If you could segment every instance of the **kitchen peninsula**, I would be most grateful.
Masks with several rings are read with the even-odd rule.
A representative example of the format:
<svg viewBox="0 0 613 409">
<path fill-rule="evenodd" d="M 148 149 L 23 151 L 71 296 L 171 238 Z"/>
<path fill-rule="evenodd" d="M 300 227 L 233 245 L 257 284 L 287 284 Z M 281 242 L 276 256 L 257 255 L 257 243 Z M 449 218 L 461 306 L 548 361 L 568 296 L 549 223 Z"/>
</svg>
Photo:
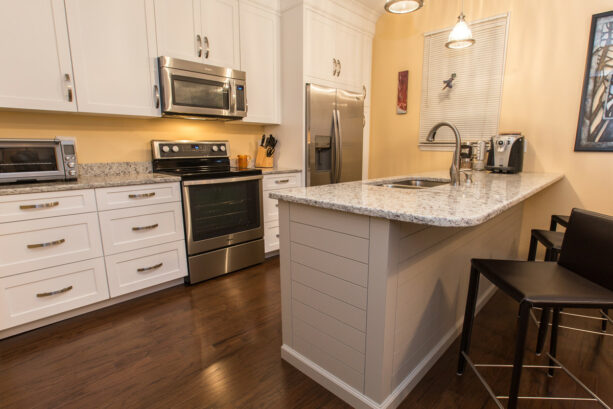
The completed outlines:
<svg viewBox="0 0 613 409">
<path fill-rule="evenodd" d="M 410 177 L 364 181 L 314 187 L 290 189 L 271 194 L 271 198 L 279 200 L 282 312 L 283 358 L 353 406 L 360 408 L 389 408 L 396 407 L 458 335 L 462 321 L 468 284 L 470 258 L 517 258 L 524 200 L 560 180 L 563 175 L 528 173 L 509 175 L 476 172 L 472 183 L 454 187 L 448 184 L 417 190 L 381 186 L 408 179 L 444 181 L 445 172 Z M 480 288 L 479 308 L 486 303 L 495 290 L 485 279 Z"/>
</svg>

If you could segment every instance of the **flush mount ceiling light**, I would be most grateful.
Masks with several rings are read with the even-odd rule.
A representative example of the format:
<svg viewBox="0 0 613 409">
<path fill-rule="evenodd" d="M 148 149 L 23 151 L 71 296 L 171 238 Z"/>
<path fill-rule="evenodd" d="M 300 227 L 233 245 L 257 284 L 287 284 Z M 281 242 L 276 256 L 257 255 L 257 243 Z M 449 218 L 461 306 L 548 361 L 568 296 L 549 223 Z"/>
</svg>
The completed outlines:
<svg viewBox="0 0 613 409">
<path fill-rule="evenodd" d="M 397 14 L 406 14 L 415 11 L 419 9 L 423 6 L 423 0 L 387 0 L 385 6 L 385 10 L 390 13 Z"/>
<path fill-rule="evenodd" d="M 450 33 L 448 40 L 448 42 L 444 45 L 448 48 L 453 49 L 459 49 L 466 48 L 471 46 L 476 42 L 473 38 L 472 32 L 469 27 L 465 20 L 465 16 L 463 12 L 464 1 L 462 0 L 462 9 L 456 24 Z"/>
</svg>

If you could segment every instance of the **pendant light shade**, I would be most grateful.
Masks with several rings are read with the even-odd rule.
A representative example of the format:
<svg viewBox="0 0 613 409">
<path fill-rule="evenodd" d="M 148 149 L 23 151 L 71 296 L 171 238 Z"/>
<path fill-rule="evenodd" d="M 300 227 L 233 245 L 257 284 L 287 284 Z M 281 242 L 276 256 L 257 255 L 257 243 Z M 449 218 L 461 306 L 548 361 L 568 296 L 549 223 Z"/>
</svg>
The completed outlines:
<svg viewBox="0 0 613 409">
<path fill-rule="evenodd" d="M 465 20 L 465 16 L 463 12 L 463 1 L 462 3 L 462 11 L 458 17 L 458 21 L 450 33 L 448 40 L 448 42 L 444 45 L 448 48 L 453 49 L 459 49 L 466 48 L 471 46 L 476 42 L 473 38 L 472 32 Z"/>
<path fill-rule="evenodd" d="M 385 6 L 385 10 L 390 13 L 397 14 L 406 14 L 415 11 L 419 9 L 423 6 L 423 0 L 387 0 Z"/>
</svg>

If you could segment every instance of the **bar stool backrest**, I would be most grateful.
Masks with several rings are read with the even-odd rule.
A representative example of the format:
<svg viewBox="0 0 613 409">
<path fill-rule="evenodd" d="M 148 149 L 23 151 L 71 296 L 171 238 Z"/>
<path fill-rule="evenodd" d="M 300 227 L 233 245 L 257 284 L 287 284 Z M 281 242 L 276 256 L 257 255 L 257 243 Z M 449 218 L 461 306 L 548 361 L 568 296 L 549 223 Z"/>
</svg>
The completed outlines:
<svg viewBox="0 0 613 409">
<path fill-rule="evenodd" d="M 558 264 L 608 289 L 613 290 L 613 217 L 581 209 L 573 209 L 564 238 Z"/>
</svg>

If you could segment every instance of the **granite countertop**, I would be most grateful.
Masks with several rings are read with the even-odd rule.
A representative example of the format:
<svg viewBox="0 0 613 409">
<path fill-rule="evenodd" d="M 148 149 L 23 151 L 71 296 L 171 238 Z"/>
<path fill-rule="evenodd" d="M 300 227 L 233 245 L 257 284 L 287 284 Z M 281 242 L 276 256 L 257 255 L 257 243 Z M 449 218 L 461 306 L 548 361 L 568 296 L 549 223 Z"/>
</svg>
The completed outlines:
<svg viewBox="0 0 613 409">
<path fill-rule="evenodd" d="M 301 170 L 299 169 L 289 168 L 285 168 L 275 167 L 273 168 L 255 168 L 257 169 L 261 169 L 263 175 L 272 174 L 296 173 L 301 172 Z"/>
<path fill-rule="evenodd" d="M 512 175 L 496 174 L 485 172 L 473 172 L 473 183 L 469 185 L 464 184 L 456 187 L 446 185 L 418 190 L 400 189 L 373 185 L 382 182 L 391 182 L 400 180 L 425 178 L 440 181 L 449 180 L 448 171 L 441 171 L 398 177 L 303 188 L 296 188 L 270 193 L 271 198 L 295 203 L 406 222 L 439 226 L 450 226 L 467 227 L 481 224 L 519 203 L 563 178 L 563 174 L 545 173 L 523 173 Z"/>
<path fill-rule="evenodd" d="M 76 181 L 61 181 L 41 183 L 8 184 L 0 185 L 0 196 L 5 195 L 36 193 L 97 188 L 158 183 L 179 182 L 180 178 L 175 176 L 171 176 L 149 173 L 141 174 L 129 174 L 117 175 L 95 176 L 79 176 Z"/>
</svg>

